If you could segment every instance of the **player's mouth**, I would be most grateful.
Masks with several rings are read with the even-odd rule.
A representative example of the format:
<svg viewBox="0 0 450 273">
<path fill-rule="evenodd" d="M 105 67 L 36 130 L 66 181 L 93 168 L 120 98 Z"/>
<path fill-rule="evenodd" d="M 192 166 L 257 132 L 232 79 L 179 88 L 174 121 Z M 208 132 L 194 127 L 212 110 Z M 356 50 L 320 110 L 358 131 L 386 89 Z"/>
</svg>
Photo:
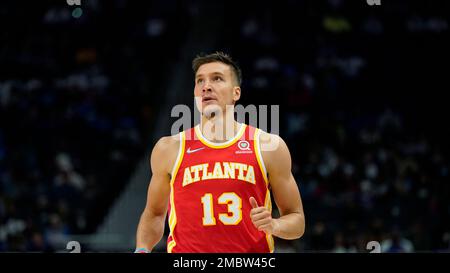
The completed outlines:
<svg viewBox="0 0 450 273">
<path fill-rule="evenodd" d="M 204 96 L 206 97 L 202 97 L 202 102 L 207 102 L 216 101 L 216 99 L 214 97 L 210 96 Z"/>
</svg>

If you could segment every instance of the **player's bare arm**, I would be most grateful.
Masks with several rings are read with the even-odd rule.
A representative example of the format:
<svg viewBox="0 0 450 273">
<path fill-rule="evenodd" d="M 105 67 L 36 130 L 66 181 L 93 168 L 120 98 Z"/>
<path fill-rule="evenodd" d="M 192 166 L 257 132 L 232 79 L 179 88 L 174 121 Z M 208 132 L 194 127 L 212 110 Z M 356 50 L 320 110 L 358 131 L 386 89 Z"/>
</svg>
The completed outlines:
<svg viewBox="0 0 450 273">
<path fill-rule="evenodd" d="M 253 208 L 251 212 L 252 221 L 258 229 L 283 239 L 295 239 L 299 238 L 304 234 L 305 226 L 305 218 L 300 194 L 295 180 L 291 171 L 291 158 L 289 150 L 285 142 L 279 136 L 262 132 L 260 138 L 262 148 L 262 156 L 267 170 L 269 183 L 271 187 L 275 202 L 280 212 L 280 217 L 276 219 L 272 218 L 270 211 L 264 206 L 257 206 L 255 198 L 249 198 Z M 274 149 L 269 149 L 264 152 L 264 146 L 269 144 L 276 144 L 275 146 L 269 145 L 269 147 L 277 147 Z"/>
<path fill-rule="evenodd" d="M 162 137 L 156 144 L 151 154 L 150 160 L 150 164 L 152 175 L 148 189 L 146 205 L 139 222 L 136 238 L 136 249 L 144 248 L 151 251 L 154 247 L 161 239 L 164 233 L 165 220 L 167 212 L 170 193 L 170 181 L 172 168 L 177 156 L 179 144 L 179 137 L 168 136 L 170 137 Z"/>
</svg>

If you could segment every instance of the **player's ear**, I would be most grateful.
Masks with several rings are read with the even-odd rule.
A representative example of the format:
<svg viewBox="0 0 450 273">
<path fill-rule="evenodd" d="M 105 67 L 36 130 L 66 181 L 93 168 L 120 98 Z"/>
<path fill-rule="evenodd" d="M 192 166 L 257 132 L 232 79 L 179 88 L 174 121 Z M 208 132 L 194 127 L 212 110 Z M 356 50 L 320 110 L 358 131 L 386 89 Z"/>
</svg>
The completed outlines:
<svg viewBox="0 0 450 273">
<path fill-rule="evenodd" d="M 241 93 L 241 88 L 239 86 L 235 86 L 233 89 L 233 98 L 234 102 L 236 102 L 240 99 Z"/>
</svg>

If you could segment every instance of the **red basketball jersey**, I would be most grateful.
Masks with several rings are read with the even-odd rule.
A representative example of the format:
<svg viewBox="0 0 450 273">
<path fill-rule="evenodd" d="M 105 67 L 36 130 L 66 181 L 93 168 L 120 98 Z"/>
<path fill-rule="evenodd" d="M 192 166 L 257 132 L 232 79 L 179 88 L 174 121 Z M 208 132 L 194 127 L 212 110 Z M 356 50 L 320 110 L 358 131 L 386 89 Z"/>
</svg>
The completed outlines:
<svg viewBox="0 0 450 273">
<path fill-rule="evenodd" d="M 168 253 L 187 252 L 219 252 L 223 253 L 240 252 L 273 252 L 274 244 L 272 236 L 268 235 L 254 227 L 250 217 L 251 206 L 248 199 L 253 196 L 260 206 L 264 205 L 271 211 L 271 200 L 267 177 L 260 150 L 259 139 L 260 130 L 256 128 L 242 124 L 237 135 L 232 139 L 224 143 L 219 144 L 210 142 L 203 136 L 199 126 L 180 133 L 180 147 L 170 183 L 171 189 L 169 209 L 169 220 L 170 233 L 167 243 L 167 249 Z"/>
</svg>

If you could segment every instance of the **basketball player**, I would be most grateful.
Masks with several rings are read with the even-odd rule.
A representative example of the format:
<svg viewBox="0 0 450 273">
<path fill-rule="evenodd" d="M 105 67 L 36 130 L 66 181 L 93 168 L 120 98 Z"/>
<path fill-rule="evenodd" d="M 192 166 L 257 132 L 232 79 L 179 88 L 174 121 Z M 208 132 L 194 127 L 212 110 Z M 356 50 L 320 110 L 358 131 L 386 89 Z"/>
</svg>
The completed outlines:
<svg viewBox="0 0 450 273">
<path fill-rule="evenodd" d="M 274 236 L 289 240 L 300 238 L 305 231 L 305 219 L 300 194 L 291 171 L 291 157 L 285 142 L 278 136 L 238 122 L 234 120 L 234 105 L 240 99 L 241 70 L 228 55 L 218 52 L 210 55 L 199 56 L 193 60 L 193 69 L 195 73 L 195 83 L 194 94 L 197 100 L 197 105 L 202 115 L 200 124 L 175 136 L 160 138 L 152 152 L 150 162 L 152 176 L 148 191 L 146 206 L 141 216 L 137 231 L 135 252 L 150 252 L 163 236 L 167 211 L 170 230 L 167 242 L 167 253 L 184 252 L 241 252 L 274 252 Z M 271 198 L 270 189 L 280 213 L 280 218 L 274 219 L 271 213 Z M 276 142 L 276 148 L 265 150 L 260 147 Z"/>
</svg>

